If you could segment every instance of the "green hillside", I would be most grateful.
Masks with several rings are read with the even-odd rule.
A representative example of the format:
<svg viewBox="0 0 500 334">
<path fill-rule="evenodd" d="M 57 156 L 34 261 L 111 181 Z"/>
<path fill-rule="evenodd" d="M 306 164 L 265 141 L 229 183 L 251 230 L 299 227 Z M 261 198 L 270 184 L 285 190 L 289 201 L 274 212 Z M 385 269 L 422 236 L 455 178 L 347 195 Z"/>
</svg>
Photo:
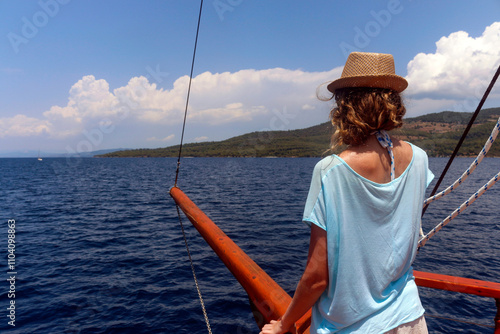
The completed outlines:
<svg viewBox="0 0 500 334">
<path fill-rule="evenodd" d="M 330 137 L 333 131 L 332 126 L 329 122 L 300 130 L 277 131 L 255 132 L 231 138 L 223 141 L 183 144 L 182 156 L 204 157 L 322 157 L 329 148 Z M 466 125 L 473 113 L 443 111 L 439 113 L 430 114 L 406 119 L 404 127 L 392 132 L 401 139 L 407 140 L 426 150 L 429 156 L 449 156 L 453 151 Z M 491 132 L 500 114 L 500 107 L 482 110 L 463 145 L 459 152 L 460 156 L 473 156 L 478 154 Z M 178 155 L 179 145 L 164 148 L 127 150 L 108 153 L 96 157 L 174 157 Z M 494 144 L 487 155 L 500 157 L 500 146 Z"/>
</svg>

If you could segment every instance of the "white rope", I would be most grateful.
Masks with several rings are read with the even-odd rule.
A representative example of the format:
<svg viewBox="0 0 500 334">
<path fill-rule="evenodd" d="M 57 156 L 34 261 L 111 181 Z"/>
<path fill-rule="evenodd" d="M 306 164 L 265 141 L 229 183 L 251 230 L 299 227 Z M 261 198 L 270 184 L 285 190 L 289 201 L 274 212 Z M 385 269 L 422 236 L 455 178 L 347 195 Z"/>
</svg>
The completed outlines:
<svg viewBox="0 0 500 334">
<path fill-rule="evenodd" d="M 423 247 L 430 238 L 438 232 L 441 228 L 445 226 L 453 219 L 457 216 L 467 208 L 478 198 L 483 194 L 497 182 L 500 176 L 500 172 L 499 172 L 474 194 L 451 214 L 435 227 L 429 233 L 419 240 L 418 244 L 418 248 Z"/>
<path fill-rule="evenodd" d="M 486 155 L 497 136 L 500 130 L 500 118 L 499 118 L 490 136 L 486 142 L 483 148 L 480 152 L 475 160 L 471 164 L 467 170 L 463 173 L 461 177 L 457 179 L 454 183 L 444 190 L 437 194 L 429 198 L 424 201 L 424 207 L 430 203 L 450 193 L 461 185 L 482 161 L 485 155 Z"/>
<path fill-rule="evenodd" d="M 460 186 L 476 168 L 481 162 L 488 152 L 500 131 L 500 118 L 499 118 L 484 146 L 476 158 L 469 167 L 454 183 L 444 190 L 437 194 L 429 198 L 424 201 L 424 207 L 430 203 L 447 195 Z M 423 247 L 427 241 L 443 227 L 462 212 L 488 189 L 496 183 L 500 173 L 498 173 L 486 184 L 481 188 L 450 215 L 435 227 L 425 236 L 422 227 L 420 229 L 420 234 L 421 238 L 418 244 L 418 248 Z"/>
</svg>

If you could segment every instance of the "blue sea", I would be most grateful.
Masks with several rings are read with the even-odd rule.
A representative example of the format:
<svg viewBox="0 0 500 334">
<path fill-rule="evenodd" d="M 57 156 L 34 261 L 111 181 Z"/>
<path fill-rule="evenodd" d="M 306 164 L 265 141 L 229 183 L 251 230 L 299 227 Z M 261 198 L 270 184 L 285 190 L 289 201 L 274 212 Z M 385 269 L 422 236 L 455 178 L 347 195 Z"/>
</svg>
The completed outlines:
<svg viewBox="0 0 500 334">
<path fill-rule="evenodd" d="M 0 231 L 1 268 L 0 331 L 13 333 L 207 333 L 174 203 L 168 193 L 175 180 L 176 159 L 170 158 L 54 158 L 34 159 L 0 159 L 0 202 L 2 227 Z M 313 168 L 318 158 L 182 158 L 178 185 L 221 228 L 289 293 L 293 293 L 307 258 L 308 228 L 300 222 Z M 500 282 L 500 185 L 496 185 L 430 241 L 417 256 L 414 267 L 418 270 Z M 197 275 L 213 333 L 258 333 L 245 292 L 186 219 L 183 220 Z M 422 288 L 420 292 L 426 312 L 430 333 L 492 333 L 493 329 L 471 323 L 492 326 L 496 311 L 494 299 Z M 500 159 L 486 158 L 471 177 L 455 192 L 430 206 L 424 217 L 424 229 L 428 231 L 500 170 Z M 443 184 L 453 182 L 471 162 L 470 158 L 457 158 Z M 8 267 L 8 220 L 15 220 L 15 262 Z M 430 158 L 430 167 L 438 177 L 447 160 L 443 158 Z M 11 301 L 15 301 L 14 320 L 9 319 Z M 10 286 L 10 272 L 15 272 L 14 286 Z M 446 320 L 441 317 L 457 319 L 463 322 Z"/>
</svg>

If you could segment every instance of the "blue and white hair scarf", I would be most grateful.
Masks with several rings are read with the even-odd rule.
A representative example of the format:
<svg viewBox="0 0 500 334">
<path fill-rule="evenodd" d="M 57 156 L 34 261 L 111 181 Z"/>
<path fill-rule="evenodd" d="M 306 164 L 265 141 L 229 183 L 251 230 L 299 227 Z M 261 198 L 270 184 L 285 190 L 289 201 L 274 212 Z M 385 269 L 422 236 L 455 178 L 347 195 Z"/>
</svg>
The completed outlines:
<svg viewBox="0 0 500 334">
<path fill-rule="evenodd" d="M 394 180 L 395 176 L 395 167 L 393 149 L 393 144 L 388 133 L 384 130 L 376 130 L 375 134 L 381 146 L 386 148 L 388 151 L 391 161 L 391 171 L 390 175 L 391 177 L 391 181 Z"/>
</svg>

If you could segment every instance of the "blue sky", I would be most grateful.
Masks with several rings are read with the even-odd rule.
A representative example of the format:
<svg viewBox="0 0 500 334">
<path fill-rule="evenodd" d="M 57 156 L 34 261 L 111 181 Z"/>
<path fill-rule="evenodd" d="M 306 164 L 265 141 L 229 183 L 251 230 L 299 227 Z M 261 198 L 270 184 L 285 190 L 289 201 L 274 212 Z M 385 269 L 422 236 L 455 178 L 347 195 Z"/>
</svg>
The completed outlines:
<svg viewBox="0 0 500 334">
<path fill-rule="evenodd" d="M 444 110 L 473 111 L 500 62 L 500 1 L 423 1 L 409 0 L 365 1 L 205 0 L 202 17 L 189 114 L 185 138 L 186 142 L 220 140 L 252 131 L 303 128 L 327 121 L 330 103 L 316 100 L 316 87 L 338 77 L 349 51 L 384 52 L 394 54 L 397 73 L 408 78 L 410 85 L 405 95 L 409 117 Z M 1 0 L 0 8 L 0 154 L 11 151 L 80 152 L 122 147 L 131 148 L 171 146 L 179 143 L 182 119 L 200 1 L 62 0 L 20 1 Z M 500 90 L 497 86 L 485 107 L 500 107 Z"/>
</svg>

